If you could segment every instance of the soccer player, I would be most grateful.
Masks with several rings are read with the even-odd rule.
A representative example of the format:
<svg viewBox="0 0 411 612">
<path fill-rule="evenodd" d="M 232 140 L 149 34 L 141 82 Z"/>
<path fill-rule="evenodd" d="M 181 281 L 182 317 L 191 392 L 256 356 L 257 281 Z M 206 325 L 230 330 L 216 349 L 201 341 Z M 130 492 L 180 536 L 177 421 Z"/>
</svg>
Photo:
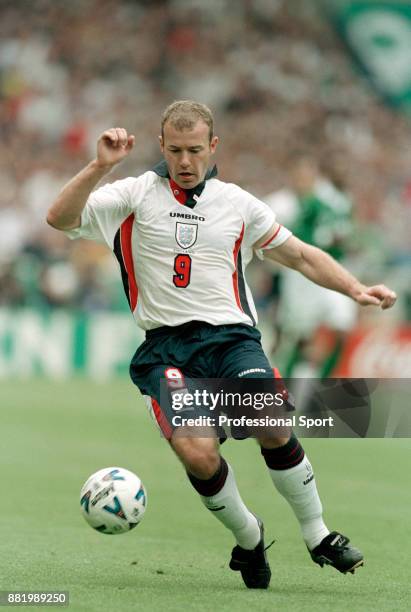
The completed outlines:
<svg viewBox="0 0 411 612">
<path fill-rule="evenodd" d="M 338 360 L 346 334 L 354 327 L 357 319 L 357 305 L 345 295 L 319 287 L 300 274 L 288 268 L 283 268 L 281 272 L 281 287 L 277 323 L 281 345 L 289 347 L 287 360 L 284 366 L 284 376 L 314 376 L 325 378 L 331 374 Z M 338 261 L 342 261 L 346 252 L 348 237 L 352 234 L 353 226 L 351 217 L 352 205 L 348 197 L 321 173 L 316 160 L 303 151 L 290 154 L 286 187 L 267 196 L 264 200 L 282 219 L 294 236 L 307 243 L 319 247 Z M 304 294 L 304 313 L 301 313 L 299 298 Z"/>
<path fill-rule="evenodd" d="M 272 369 L 261 347 L 254 304 L 244 276 L 245 268 L 256 249 L 263 249 L 267 257 L 299 271 L 312 281 L 347 295 L 360 304 L 390 308 L 396 300 L 395 294 L 384 285 L 365 287 L 327 254 L 300 241 L 278 223 L 269 207 L 236 185 L 223 182 L 216 178 L 217 168 L 208 166 L 219 142 L 213 131 L 213 117 L 208 107 L 193 101 L 176 101 L 165 110 L 162 118 L 160 146 L 165 161 L 138 177 L 130 177 L 93 190 L 112 168 L 130 154 L 136 139 L 123 128 L 108 129 L 98 139 L 96 157 L 65 186 L 49 210 L 47 222 L 72 238 L 85 238 L 104 242 L 113 250 L 120 264 L 126 295 L 137 324 L 146 331 L 146 339 L 136 351 L 130 367 L 131 377 L 146 398 L 158 423 L 185 469 L 189 479 L 205 506 L 233 533 L 236 543 L 231 555 L 230 569 L 240 571 L 247 588 L 268 588 L 271 574 L 265 551 L 262 522 L 245 506 L 237 487 L 233 471 L 221 455 L 217 437 L 194 437 L 170 426 L 168 407 L 160 405 L 160 378 L 182 385 L 185 378 L 273 377 Z M 352 571 L 364 562 L 361 552 L 349 544 L 349 539 L 336 531 L 330 532 L 322 519 L 322 508 L 311 466 L 297 437 L 267 433 L 257 441 L 275 487 L 289 503 L 300 525 L 303 538 L 314 561 L 320 565 L 328 564 L 343 572 Z"/>
</svg>

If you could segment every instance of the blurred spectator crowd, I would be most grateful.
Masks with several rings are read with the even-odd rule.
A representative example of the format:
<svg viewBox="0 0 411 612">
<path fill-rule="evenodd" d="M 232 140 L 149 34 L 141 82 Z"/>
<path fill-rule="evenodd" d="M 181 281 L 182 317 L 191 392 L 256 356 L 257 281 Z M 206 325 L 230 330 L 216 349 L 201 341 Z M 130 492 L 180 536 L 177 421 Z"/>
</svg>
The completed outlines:
<svg viewBox="0 0 411 612">
<path fill-rule="evenodd" d="M 351 195 L 360 236 L 358 249 L 379 266 L 411 261 L 411 157 L 409 120 L 384 106 L 353 64 L 319 3 L 302 0 L 61 0 L 0 0 L 0 306 L 68 306 L 89 309 L 126 308 L 115 263 L 99 245 L 74 243 L 45 225 L 46 210 L 63 184 L 94 156 L 96 139 L 104 129 L 120 124 L 136 135 L 136 148 L 133 154 L 109 179 L 142 173 L 159 160 L 158 140 L 160 112 L 174 99 L 193 98 L 209 104 L 216 114 L 216 130 L 221 139 L 217 160 L 221 178 L 238 183 L 261 198 L 286 184 L 289 152 L 299 147 L 318 160 L 323 172 Z M 262 301 L 269 290 L 264 280 L 257 279 Z"/>
</svg>

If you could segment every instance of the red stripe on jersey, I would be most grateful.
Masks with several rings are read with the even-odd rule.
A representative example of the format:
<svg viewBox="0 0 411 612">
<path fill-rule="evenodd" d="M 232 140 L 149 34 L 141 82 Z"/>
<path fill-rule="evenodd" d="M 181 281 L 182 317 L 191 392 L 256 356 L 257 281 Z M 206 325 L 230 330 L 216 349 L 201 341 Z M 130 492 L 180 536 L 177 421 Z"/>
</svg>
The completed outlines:
<svg viewBox="0 0 411 612">
<path fill-rule="evenodd" d="M 174 180 L 170 178 L 169 181 L 170 187 L 175 198 L 179 203 L 183 205 L 186 203 L 187 199 L 187 195 L 184 189 L 179 186 Z"/>
<path fill-rule="evenodd" d="M 275 238 L 279 232 L 282 226 L 280 224 L 279 226 L 273 235 L 265 242 L 258 248 L 263 248 L 269 244 Z"/>
<path fill-rule="evenodd" d="M 241 232 L 239 238 L 236 240 L 233 252 L 233 256 L 234 260 L 235 270 L 232 276 L 233 287 L 237 304 L 241 311 L 243 312 L 243 308 L 242 308 L 240 299 L 238 283 L 238 271 L 237 267 L 238 263 L 238 257 L 239 251 L 241 247 L 242 242 L 244 233 L 244 223 L 243 223 Z"/>
<path fill-rule="evenodd" d="M 128 279 L 129 291 L 130 307 L 132 312 L 135 310 L 138 298 L 138 288 L 135 276 L 132 252 L 132 235 L 134 220 L 134 214 L 131 214 L 123 223 L 120 230 L 121 240 L 121 249 Z"/>
<path fill-rule="evenodd" d="M 173 431 L 170 425 L 167 420 L 167 419 L 158 402 L 153 398 L 151 398 L 151 402 L 154 414 L 157 422 L 162 432 L 166 439 L 171 439 Z"/>
</svg>

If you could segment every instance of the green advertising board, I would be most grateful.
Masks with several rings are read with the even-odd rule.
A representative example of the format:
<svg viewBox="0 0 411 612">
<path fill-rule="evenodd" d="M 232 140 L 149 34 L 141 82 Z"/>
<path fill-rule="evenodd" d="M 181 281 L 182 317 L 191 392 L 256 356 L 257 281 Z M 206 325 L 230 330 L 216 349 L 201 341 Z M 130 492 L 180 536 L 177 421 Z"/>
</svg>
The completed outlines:
<svg viewBox="0 0 411 612">
<path fill-rule="evenodd" d="M 0 378 L 41 376 L 63 379 L 80 373 L 97 380 L 108 380 L 117 375 L 127 375 L 130 360 L 138 345 L 142 342 L 144 335 L 136 326 L 130 313 L 98 313 L 91 315 L 60 310 L 45 312 L 27 309 L 19 310 L 0 309 Z"/>
<path fill-rule="evenodd" d="M 407 112 L 411 112 L 411 1 L 404 2 L 397 0 L 388 1 L 368 0 L 327 0 L 321 3 L 333 20 L 340 34 L 353 55 L 373 85 L 386 100 L 392 105 Z"/>
</svg>

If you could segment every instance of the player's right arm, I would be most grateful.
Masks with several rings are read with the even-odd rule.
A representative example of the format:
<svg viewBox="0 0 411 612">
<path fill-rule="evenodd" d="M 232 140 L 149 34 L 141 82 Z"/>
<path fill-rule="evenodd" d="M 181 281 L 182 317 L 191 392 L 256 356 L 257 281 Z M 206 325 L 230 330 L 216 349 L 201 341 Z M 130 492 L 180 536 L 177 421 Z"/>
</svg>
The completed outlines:
<svg viewBox="0 0 411 612">
<path fill-rule="evenodd" d="M 128 135 L 126 130 L 122 128 L 111 128 L 100 135 L 97 142 L 97 157 L 91 162 L 66 184 L 48 211 L 47 220 L 48 224 L 61 231 L 71 230 L 81 226 L 81 215 L 90 194 L 100 180 L 111 171 L 114 166 L 122 161 L 130 152 L 134 145 L 135 139 L 133 135 Z"/>
</svg>

